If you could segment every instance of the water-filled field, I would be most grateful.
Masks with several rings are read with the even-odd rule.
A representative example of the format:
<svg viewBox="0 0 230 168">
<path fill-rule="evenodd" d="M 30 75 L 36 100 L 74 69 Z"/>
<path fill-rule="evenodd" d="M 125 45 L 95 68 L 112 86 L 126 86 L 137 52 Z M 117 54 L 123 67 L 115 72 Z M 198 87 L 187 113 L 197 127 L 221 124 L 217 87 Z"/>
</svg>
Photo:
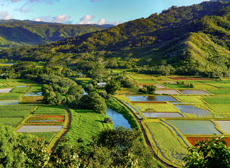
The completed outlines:
<svg viewBox="0 0 230 168">
<path fill-rule="evenodd" d="M 173 125 L 177 128 L 178 128 L 181 133 L 184 134 L 207 134 L 211 135 L 216 134 L 221 134 L 215 127 L 215 126 L 211 121 L 195 120 L 167 120 L 167 122 Z"/>
<path fill-rule="evenodd" d="M 42 96 L 42 92 L 28 92 L 27 94 L 26 92 L 24 96 Z"/>
<path fill-rule="evenodd" d="M 13 88 L 9 88 L 5 89 L 0 89 L 0 93 L 9 93 L 12 89 Z"/>
<path fill-rule="evenodd" d="M 181 93 L 186 94 L 200 95 L 210 95 L 210 93 L 206 92 L 203 90 L 179 90 Z"/>
<path fill-rule="evenodd" d="M 152 118 L 171 118 L 169 117 L 175 118 L 179 118 L 184 117 L 179 113 L 142 113 L 145 117 Z"/>
<path fill-rule="evenodd" d="M 176 99 L 169 96 L 125 96 L 131 101 L 177 101 Z"/>
<path fill-rule="evenodd" d="M 191 105 L 174 105 L 175 107 L 179 109 L 182 113 L 187 114 L 195 114 L 197 116 L 206 116 L 210 114 L 208 110 L 205 110 L 199 109 Z"/>
<path fill-rule="evenodd" d="M 14 105 L 19 104 L 19 100 L 0 100 L 0 105 Z"/>
<path fill-rule="evenodd" d="M 16 132 L 57 132 L 61 130 L 63 126 L 62 125 L 48 126 L 37 126 L 25 125 L 27 126 L 23 126 L 19 128 Z"/>
<path fill-rule="evenodd" d="M 230 121 L 219 121 L 215 120 L 215 122 L 219 125 L 221 130 L 228 134 L 230 134 Z"/>
<path fill-rule="evenodd" d="M 179 92 L 173 89 L 163 89 L 155 91 L 156 94 L 181 94 Z"/>
</svg>

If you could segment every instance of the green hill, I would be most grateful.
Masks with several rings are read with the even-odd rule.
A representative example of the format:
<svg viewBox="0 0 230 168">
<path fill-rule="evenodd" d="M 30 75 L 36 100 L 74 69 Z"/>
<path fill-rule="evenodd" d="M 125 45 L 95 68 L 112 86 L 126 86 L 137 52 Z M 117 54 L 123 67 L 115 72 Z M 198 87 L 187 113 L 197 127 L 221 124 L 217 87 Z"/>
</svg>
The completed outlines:
<svg viewBox="0 0 230 168">
<path fill-rule="evenodd" d="M 0 57 L 3 58 L 26 61 L 45 61 L 47 66 L 58 65 L 63 65 L 65 64 L 87 70 L 99 64 L 112 68 L 119 67 L 128 68 L 133 67 L 139 71 L 149 73 L 156 73 L 161 69 L 167 68 L 169 64 L 176 68 L 172 71 L 181 74 L 191 74 L 193 75 L 198 73 L 207 76 L 213 76 L 230 75 L 229 67 L 230 63 L 229 59 L 230 55 L 229 47 L 230 47 L 229 33 L 230 27 L 230 3 L 218 1 L 212 2 L 204 2 L 200 4 L 184 7 L 177 7 L 173 6 L 167 10 L 165 10 L 160 14 L 153 14 L 147 18 L 139 19 L 124 23 L 106 30 L 99 31 L 76 37 L 69 38 L 53 43 L 30 47 L 22 47 L 9 50 L 5 50 L 0 53 Z"/>
<path fill-rule="evenodd" d="M 79 36 L 84 34 L 93 32 L 98 31 L 104 29 L 103 27 L 95 25 L 69 25 L 53 23 L 40 22 L 30 21 L 8 20 L 9 21 L 1 20 L 0 23 L 0 49 L 5 48 L 10 48 L 19 46 L 34 45 L 51 42 L 63 39 L 68 37 Z"/>
</svg>

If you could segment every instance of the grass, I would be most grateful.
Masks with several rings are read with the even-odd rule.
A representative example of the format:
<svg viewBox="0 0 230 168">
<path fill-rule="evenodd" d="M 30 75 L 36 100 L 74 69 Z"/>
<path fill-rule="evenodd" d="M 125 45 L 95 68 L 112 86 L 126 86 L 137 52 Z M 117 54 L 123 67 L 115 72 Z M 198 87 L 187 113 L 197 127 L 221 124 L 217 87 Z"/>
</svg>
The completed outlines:
<svg viewBox="0 0 230 168">
<path fill-rule="evenodd" d="M 41 92 L 41 85 L 31 85 L 31 88 L 27 91 L 30 92 Z"/>
<path fill-rule="evenodd" d="M 23 97 L 21 102 L 23 103 L 27 103 L 40 102 L 43 100 L 43 96 L 25 96 Z"/>
<path fill-rule="evenodd" d="M 23 118 L 0 118 L 0 123 L 5 124 L 3 125 L 8 125 L 14 127 L 15 127 L 19 124 L 22 119 L 23 121 Z"/>
<path fill-rule="evenodd" d="M 213 89 L 218 89 L 216 87 L 205 84 L 195 84 L 195 88 L 198 89 L 208 89 L 212 90 Z"/>
<path fill-rule="evenodd" d="M 150 130 L 157 144 L 157 145 L 165 157 L 172 162 L 176 163 L 177 164 L 182 165 L 182 158 L 186 155 L 188 154 L 188 150 L 184 147 L 181 144 L 178 139 L 175 138 L 170 130 L 165 126 L 161 123 L 146 123 L 147 126 Z"/>
<path fill-rule="evenodd" d="M 55 132 L 39 132 L 35 133 L 19 133 L 22 134 L 30 134 L 36 136 L 34 137 L 44 138 L 45 141 L 50 142 L 52 139 L 56 134 Z"/>
<path fill-rule="evenodd" d="M 148 103 L 149 104 L 141 103 L 135 103 L 134 105 L 139 107 L 142 112 L 179 112 L 179 111 L 174 105 L 170 104 L 154 104 L 156 103 L 152 104 Z"/>
<path fill-rule="evenodd" d="M 75 78 L 76 82 L 77 81 L 82 85 L 88 84 L 92 79 L 90 78 Z"/>
<path fill-rule="evenodd" d="M 177 98 L 182 102 L 187 102 L 198 103 L 202 103 L 202 101 L 195 96 L 176 96 L 176 98 Z"/>
<path fill-rule="evenodd" d="M 8 85 L 12 87 L 19 86 L 27 86 L 27 83 L 23 83 L 15 82 L 7 82 Z"/>
<path fill-rule="evenodd" d="M 149 79 L 146 79 L 142 80 L 134 80 L 138 83 L 143 84 L 153 84 L 157 83 L 155 80 L 151 79 L 147 80 Z"/>
<path fill-rule="evenodd" d="M 0 79 L 0 83 L 4 83 L 9 82 L 7 79 Z"/>
<path fill-rule="evenodd" d="M 44 105 L 40 105 L 42 106 L 39 106 L 37 110 L 32 113 L 35 114 L 66 114 L 65 110 L 63 109 L 61 105 L 55 106 L 50 105 L 46 106 Z"/>
<path fill-rule="evenodd" d="M 207 103 L 212 104 L 230 104 L 230 96 L 211 96 L 209 97 L 203 97 L 203 98 Z"/>
<path fill-rule="evenodd" d="M 230 88 L 230 84 L 221 84 L 217 83 L 219 84 L 210 84 L 214 86 L 215 86 L 219 88 Z"/>
<path fill-rule="evenodd" d="M 181 84 L 163 84 L 169 88 L 189 88 L 191 87 Z"/>
<path fill-rule="evenodd" d="M 64 137 L 60 140 L 64 142 L 66 139 L 67 143 L 66 141 L 65 143 L 69 145 L 73 145 L 78 147 L 87 145 L 88 143 L 92 142 L 92 138 L 93 136 L 97 136 L 100 131 L 104 128 L 113 128 L 112 124 L 107 123 L 103 123 L 104 119 L 105 118 L 109 118 L 105 115 L 96 113 L 91 110 L 76 110 L 70 109 L 71 115 L 71 122 L 70 127 L 68 131 Z M 78 143 L 78 140 L 80 138 L 84 141 L 80 143 Z"/>
<path fill-rule="evenodd" d="M 23 117 L 27 116 L 30 112 L 31 111 L 34 109 L 35 105 L 31 104 L 19 104 L 17 105 L 6 105 L 0 106 L 0 117 Z"/>
<path fill-rule="evenodd" d="M 227 90 L 218 89 L 220 90 L 208 90 L 210 93 L 215 94 L 230 94 L 230 90 L 225 89 Z"/>
<path fill-rule="evenodd" d="M 216 104 L 209 104 L 211 105 L 207 105 L 207 106 L 217 113 L 230 113 L 230 104 L 220 104 L 222 105 Z"/>
</svg>

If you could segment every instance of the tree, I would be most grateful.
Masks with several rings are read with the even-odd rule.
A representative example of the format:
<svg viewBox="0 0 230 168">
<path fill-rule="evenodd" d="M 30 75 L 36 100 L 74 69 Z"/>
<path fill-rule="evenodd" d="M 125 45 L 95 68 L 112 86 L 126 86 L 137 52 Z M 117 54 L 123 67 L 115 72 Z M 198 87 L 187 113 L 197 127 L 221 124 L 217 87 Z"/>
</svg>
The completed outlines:
<svg viewBox="0 0 230 168">
<path fill-rule="evenodd" d="M 110 94 L 114 95 L 119 88 L 120 90 L 120 82 L 119 81 L 111 80 L 110 82 L 106 84 L 105 89 L 108 94 Z"/>
<path fill-rule="evenodd" d="M 71 86 L 68 91 L 69 96 L 70 95 L 74 95 L 78 93 L 84 94 L 82 93 L 84 93 L 83 90 L 82 86 L 80 85 L 75 86 L 77 85 L 73 86 Z"/>
<path fill-rule="evenodd" d="M 192 168 L 225 168 L 230 167 L 230 151 L 227 146 L 227 143 L 223 140 L 226 139 L 222 136 L 223 137 L 218 136 L 218 137 L 205 140 L 201 141 L 198 141 L 195 145 L 195 147 L 189 147 L 188 149 L 190 153 L 190 154 L 183 159 L 186 162 L 185 167 Z"/>
</svg>

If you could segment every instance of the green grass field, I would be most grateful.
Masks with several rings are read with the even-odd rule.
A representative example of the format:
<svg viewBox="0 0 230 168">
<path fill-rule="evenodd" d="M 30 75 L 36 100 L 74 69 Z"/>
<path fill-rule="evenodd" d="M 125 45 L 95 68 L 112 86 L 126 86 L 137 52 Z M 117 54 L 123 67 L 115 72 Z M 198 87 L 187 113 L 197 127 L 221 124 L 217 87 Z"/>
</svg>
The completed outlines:
<svg viewBox="0 0 230 168">
<path fill-rule="evenodd" d="M 41 85 L 31 85 L 29 90 L 27 91 L 30 92 L 41 92 Z"/>
<path fill-rule="evenodd" d="M 217 87 L 212 86 L 205 84 L 195 84 L 195 88 L 198 89 L 208 89 L 212 90 L 213 89 L 217 89 Z"/>
<path fill-rule="evenodd" d="M 182 165 L 182 158 L 186 155 L 188 154 L 188 150 L 184 147 L 181 144 L 178 139 L 176 139 L 168 128 L 161 123 L 146 123 L 147 126 L 150 130 L 156 142 L 158 147 L 166 158 L 172 162 L 173 162 L 179 165 Z"/>
<path fill-rule="evenodd" d="M 230 104 L 220 104 L 222 105 L 216 104 L 209 104 L 211 105 L 207 105 L 207 106 L 217 113 L 230 113 Z"/>
<path fill-rule="evenodd" d="M 155 80 L 151 79 L 146 79 L 142 80 L 134 80 L 138 83 L 143 84 L 153 84 L 157 83 Z"/>
<path fill-rule="evenodd" d="M 178 98 L 181 102 L 185 102 L 186 104 L 186 102 L 193 103 L 202 103 L 202 101 L 198 98 L 195 96 L 176 96 L 176 98 Z"/>
<path fill-rule="evenodd" d="M 153 103 L 153 104 L 148 103 L 144 104 L 146 103 L 135 103 L 134 105 L 139 107 L 142 112 L 180 112 L 174 105 L 170 104 L 157 104 Z"/>
<path fill-rule="evenodd" d="M 225 89 L 227 90 L 223 89 L 219 89 L 217 90 L 208 90 L 210 93 L 215 94 L 230 94 L 230 90 L 228 89 L 229 90 Z"/>
<path fill-rule="evenodd" d="M 230 96 L 211 96 L 207 97 L 203 97 L 203 101 L 204 99 L 207 103 L 212 104 L 230 104 Z"/>
<path fill-rule="evenodd" d="M 56 134 L 55 132 L 39 132 L 35 133 L 19 133 L 22 134 L 30 134 L 36 137 L 43 138 L 44 138 L 45 141 L 50 142 L 52 139 Z"/>
<path fill-rule="evenodd" d="M 96 113 L 91 110 L 76 110 L 70 109 L 71 115 L 71 122 L 69 130 L 63 138 L 64 139 L 68 140 L 68 142 L 66 142 L 66 144 L 71 145 L 78 146 L 76 147 L 83 146 L 84 146 L 89 143 L 92 142 L 92 137 L 97 135 L 103 128 L 113 128 L 113 125 L 109 123 L 103 123 L 104 119 L 104 118 L 108 118 L 108 116 L 101 114 Z M 82 138 L 83 142 L 79 143 L 78 144 L 78 139 L 81 138 Z"/>
<path fill-rule="evenodd" d="M 22 119 L 23 121 L 23 118 L 0 118 L 0 123 L 5 124 L 3 125 L 8 125 L 14 127 L 15 127 L 19 124 Z"/>
<path fill-rule="evenodd" d="M 171 88 L 189 88 L 191 87 L 181 84 L 164 84 L 166 87 Z"/>
<path fill-rule="evenodd" d="M 56 106 L 46 105 L 48 106 L 42 105 L 40 105 L 37 110 L 32 113 L 35 114 L 66 114 L 66 112 L 61 105 Z"/>
</svg>

